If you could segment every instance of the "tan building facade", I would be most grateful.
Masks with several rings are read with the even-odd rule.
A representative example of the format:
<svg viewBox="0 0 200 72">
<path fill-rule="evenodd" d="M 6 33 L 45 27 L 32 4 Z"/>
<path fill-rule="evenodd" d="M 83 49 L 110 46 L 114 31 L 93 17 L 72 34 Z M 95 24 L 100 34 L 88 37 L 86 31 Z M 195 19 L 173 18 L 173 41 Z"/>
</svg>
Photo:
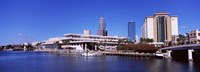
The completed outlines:
<svg viewBox="0 0 200 72">
<path fill-rule="evenodd" d="M 176 16 L 170 16 L 169 13 L 161 12 L 159 13 L 155 13 L 154 16 L 149 16 L 145 18 L 145 20 L 144 24 L 142 28 L 142 37 L 145 38 L 149 38 L 154 40 L 154 42 L 160 42 L 171 41 L 172 39 L 172 35 L 178 35 L 178 17 Z"/>
</svg>

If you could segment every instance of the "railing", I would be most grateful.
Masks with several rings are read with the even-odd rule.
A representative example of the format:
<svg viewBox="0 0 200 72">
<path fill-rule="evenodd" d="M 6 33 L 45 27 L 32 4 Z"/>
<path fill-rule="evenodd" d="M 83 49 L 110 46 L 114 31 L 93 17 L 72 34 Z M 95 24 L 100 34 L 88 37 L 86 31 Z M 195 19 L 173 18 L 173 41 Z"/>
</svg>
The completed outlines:
<svg viewBox="0 0 200 72">
<path fill-rule="evenodd" d="M 80 55 L 85 52 L 83 51 L 76 50 L 62 49 L 63 50 L 55 49 L 45 49 L 43 50 L 38 50 L 36 51 L 46 52 L 53 53 L 53 54 L 66 55 Z"/>
</svg>

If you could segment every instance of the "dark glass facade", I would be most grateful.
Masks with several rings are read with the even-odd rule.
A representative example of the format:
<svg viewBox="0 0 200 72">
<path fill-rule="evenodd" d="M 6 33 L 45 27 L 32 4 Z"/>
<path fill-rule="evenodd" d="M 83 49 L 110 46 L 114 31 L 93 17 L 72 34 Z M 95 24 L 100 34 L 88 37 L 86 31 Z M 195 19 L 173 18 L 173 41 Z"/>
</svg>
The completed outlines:
<svg viewBox="0 0 200 72">
<path fill-rule="evenodd" d="M 165 38 L 165 29 L 164 31 L 165 27 L 164 29 L 165 25 L 165 16 L 159 16 L 157 20 L 158 23 L 157 24 L 158 28 L 157 26 L 158 35 L 157 33 L 158 37 L 158 40 L 157 38 L 158 42 L 164 42 Z"/>
<path fill-rule="evenodd" d="M 128 23 L 128 37 L 130 41 L 135 41 L 136 39 L 135 40 L 136 33 L 135 22 L 131 21 L 129 22 Z"/>
<path fill-rule="evenodd" d="M 106 36 L 107 36 L 107 30 L 103 30 L 99 29 L 97 33 L 97 35 Z"/>
</svg>

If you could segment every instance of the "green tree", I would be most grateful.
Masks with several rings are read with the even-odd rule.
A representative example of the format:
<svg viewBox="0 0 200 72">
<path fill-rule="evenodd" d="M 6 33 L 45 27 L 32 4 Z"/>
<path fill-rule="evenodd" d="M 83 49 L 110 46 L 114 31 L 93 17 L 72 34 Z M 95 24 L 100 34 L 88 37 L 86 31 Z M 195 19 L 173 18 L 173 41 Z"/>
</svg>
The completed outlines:
<svg viewBox="0 0 200 72">
<path fill-rule="evenodd" d="M 118 42 L 118 46 L 119 46 L 124 43 L 126 42 L 122 39 L 119 39 Z"/>
<path fill-rule="evenodd" d="M 129 44 L 121 45 L 117 47 L 117 50 L 123 50 L 130 51 L 139 52 L 150 53 L 154 53 L 159 49 L 157 48 L 153 45 L 145 44 L 139 43 L 141 44 Z"/>
<path fill-rule="evenodd" d="M 184 35 L 180 34 L 179 33 L 179 38 L 177 39 L 178 45 L 183 45 L 185 43 L 186 39 L 186 37 Z"/>
<path fill-rule="evenodd" d="M 154 40 L 149 38 L 140 38 L 140 42 L 143 43 L 149 43 L 154 42 Z"/>
<path fill-rule="evenodd" d="M 152 39 L 150 39 L 149 42 L 154 42 L 154 40 Z"/>
</svg>

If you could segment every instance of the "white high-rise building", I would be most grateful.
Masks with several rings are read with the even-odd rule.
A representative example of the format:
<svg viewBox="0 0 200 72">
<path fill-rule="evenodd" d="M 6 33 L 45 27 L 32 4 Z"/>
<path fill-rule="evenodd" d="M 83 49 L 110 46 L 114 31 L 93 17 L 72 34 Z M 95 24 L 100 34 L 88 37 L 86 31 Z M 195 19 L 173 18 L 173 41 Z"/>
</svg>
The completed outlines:
<svg viewBox="0 0 200 72">
<path fill-rule="evenodd" d="M 178 17 L 176 16 L 171 16 L 171 20 L 172 30 L 172 35 L 178 35 Z"/>
<path fill-rule="evenodd" d="M 91 33 L 91 31 L 87 29 L 85 30 L 84 31 L 84 35 L 90 35 Z"/>
<path fill-rule="evenodd" d="M 154 16 L 149 16 L 145 18 L 144 25 L 142 27 L 142 38 L 148 38 L 152 39 L 156 42 L 161 42 L 170 41 L 172 40 L 172 36 L 174 35 L 178 35 L 178 17 L 176 16 L 169 16 L 169 13 L 161 12 L 159 13 L 155 13 Z"/>
<path fill-rule="evenodd" d="M 153 27 L 153 17 L 147 17 L 145 20 L 144 25 L 142 27 L 142 37 L 144 38 L 148 38 L 153 39 L 154 38 Z"/>
</svg>

